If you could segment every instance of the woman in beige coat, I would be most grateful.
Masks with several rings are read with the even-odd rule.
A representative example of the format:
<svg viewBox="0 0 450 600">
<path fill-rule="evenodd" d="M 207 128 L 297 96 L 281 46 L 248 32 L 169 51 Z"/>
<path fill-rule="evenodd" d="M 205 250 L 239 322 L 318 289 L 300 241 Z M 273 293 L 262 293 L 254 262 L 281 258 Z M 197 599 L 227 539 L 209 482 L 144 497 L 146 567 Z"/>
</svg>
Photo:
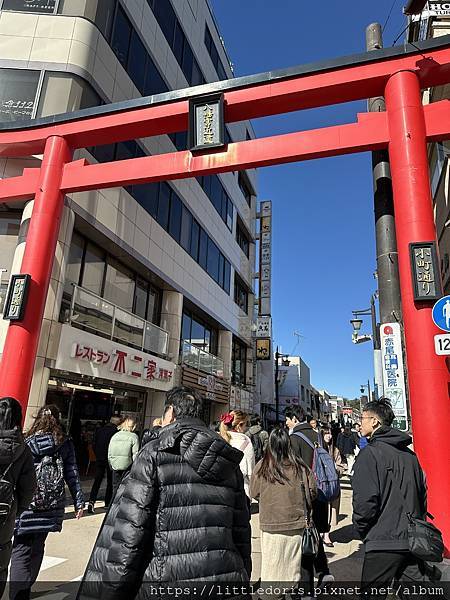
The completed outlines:
<svg viewBox="0 0 450 600">
<path fill-rule="evenodd" d="M 259 500 L 259 518 L 261 533 L 261 582 L 285 582 L 300 583 L 301 575 L 301 558 L 302 536 L 308 520 L 312 501 L 317 495 L 316 483 L 312 472 L 292 450 L 290 439 L 287 430 L 275 428 L 270 434 L 268 446 L 264 458 L 257 464 L 251 480 L 250 491 L 252 497 Z"/>
</svg>

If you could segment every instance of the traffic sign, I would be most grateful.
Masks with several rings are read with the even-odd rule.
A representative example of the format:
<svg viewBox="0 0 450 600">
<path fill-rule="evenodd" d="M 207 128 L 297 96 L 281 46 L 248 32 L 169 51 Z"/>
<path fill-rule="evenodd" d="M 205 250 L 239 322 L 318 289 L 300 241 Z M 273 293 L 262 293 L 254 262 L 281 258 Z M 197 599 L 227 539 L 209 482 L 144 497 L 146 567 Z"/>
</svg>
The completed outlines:
<svg viewBox="0 0 450 600">
<path fill-rule="evenodd" d="M 432 312 L 432 318 L 436 326 L 443 331 L 450 332 L 450 295 L 448 295 L 443 297 L 434 304 Z"/>
<path fill-rule="evenodd" d="M 450 334 L 448 333 L 446 334 L 442 334 L 434 336 L 435 350 L 437 355 L 450 355 Z"/>
</svg>

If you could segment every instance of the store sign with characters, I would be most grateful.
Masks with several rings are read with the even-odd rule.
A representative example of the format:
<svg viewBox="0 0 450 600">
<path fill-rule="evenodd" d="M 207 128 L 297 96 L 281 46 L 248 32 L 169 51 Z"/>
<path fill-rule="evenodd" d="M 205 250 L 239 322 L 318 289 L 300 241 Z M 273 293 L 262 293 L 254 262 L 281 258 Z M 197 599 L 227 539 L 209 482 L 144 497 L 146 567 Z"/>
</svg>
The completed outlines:
<svg viewBox="0 0 450 600">
<path fill-rule="evenodd" d="M 175 364 L 163 359 L 88 333 L 74 328 L 69 325 L 63 325 L 57 359 L 55 365 L 56 369 L 113 381 L 127 383 L 164 391 L 170 390 L 173 386 Z"/>
</svg>

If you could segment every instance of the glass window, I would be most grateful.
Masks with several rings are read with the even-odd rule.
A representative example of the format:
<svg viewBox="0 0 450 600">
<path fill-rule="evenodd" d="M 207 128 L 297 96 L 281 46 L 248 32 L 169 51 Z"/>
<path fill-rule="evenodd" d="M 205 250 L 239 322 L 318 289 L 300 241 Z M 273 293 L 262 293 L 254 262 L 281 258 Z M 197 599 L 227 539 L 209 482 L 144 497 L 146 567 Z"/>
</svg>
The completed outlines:
<svg viewBox="0 0 450 600">
<path fill-rule="evenodd" d="M 227 209 L 228 195 L 224 189 L 222 189 L 221 208 L 220 214 L 222 218 L 222 219 L 226 224 L 227 220 Z"/>
<path fill-rule="evenodd" d="M 13 69 L 0 69 L 0 121 L 5 122 L 27 120 L 31 119 L 35 107 L 37 88 L 40 75 L 40 71 Z"/>
<path fill-rule="evenodd" d="M 214 206 L 219 214 L 221 214 L 222 196 L 223 187 L 218 177 L 216 175 L 212 176 L 211 189 L 211 193 L 210 198 Z"/>
<path fill-rule="evenodd" d="M 169 231 L 170 234 L 179 244 L 180 240 L 181 223 L 182 209 L 182 204 L 180 199 L 176 193 L 172 190 L 170 206 Z"/>
<path fill-rule="evenodd" d="M 231 265 L 227 259 L 225 259 L 224 268 L 224 287 L 223 285 L 224 291 L 228 294 L 230 294 L 231 278 Z"/>
<path fill-rule="evenodd" d="M 97 9 L 95 19 L 95 23 L 100 31 L 101 31 L 107 40 L 109 40 L 111 32 L 115 9 L 116 8 L 117 0 L 98 0 Z"/>
<path fill-rule="evenodd" d="M 98 295 L 102 295 L 102 290 L 105 268 L 105 256 L 103 251 L 93 244 L 89 242 L 86 247 L 84 266 L 82 277 L 82 287 Z"/>
<path fill-rule="evenodd" d="M 106 145 L 98 146 L 92 148 L 88 148 L 89 151 L 99 163 L 112 162 L 114 159 L 116 151 L 116 144 L 110 144 Z"/>
<path fill-rule="evenodd" d="M 56 0 L 36 0 L 32 2 L 29 0 L 3 0 L 2 10 L 7 10 L 24 12 L 45 13 L 54 13 L 55 11 Z"/>
<path fill-rule="evenodd" d="M 238 221 L 236 232 L 236 240 L 243 252 L 247 257 L 248 259 L 249 255 L 249 241 L 246 233 L 240 223 Z"/>
<path fill-rule="evenodd" d="M 169 0 L 157 0 L 154 4 L 154 14 L 166 39 L 171 47 L 172 47 L 174 36 L 175 24 L 177 20 L 176 15 Z"/>
<path fill-rule="evenodd" d="M 66 270 L 66 279 L 72 283 L 79 284 L 85 243 L 83 237 L 74 232 L 71 242 Z"/>
<path fill-rule="evenodd" d="M 204 83 L 204 79 L 199 65 L 196 59 L 194 57 L 192 68 L 192 73 L 191 82 L 190 82 L 192 86 L 200 85 Z"/>
<path fill-rule="evenodd" d="M 192 323 L 191 317 L 187 313 L 183 312 L 182 325 L 182 339 L 190 342 L 191 338 L 191 321 Z"/>
<path fill-rule="evenodd" d="M 184 48 L 183 59 L 181 67 L 184 74 L 188 82 L 191 83 L 192 70 L 193 62 L 194 58 L 192 50 L 188 43 L 186 43 Z"/>
<path fill-rule="evenodd" d="M 147 320 L 156 324 L 159 324 L 160 295 L 159 291 L 151 287 L 150 286 L 148 298 L 147 316 Z"/>
<path fill-rule="evenodd" d="M 126 310 L 133 311 L 133 303 L 135 287 L 134 275 L 132 271 L 128 269 L 114 259 L 110 259 L 107 269 L 104 292 L 104 298 Z"/>
<path fill-rule="evenodd" d="M 205 329 L 204 325 L 200 323 L 194 318 L 192 318 L 191 335 L 191 343 L 194 345 L 203 349 L 205 344 Z"/>
<path fill-rule="evenodd" d="M 148 184 L 144 184 L 138 185 L 133 186 L 132 195 L 137 201 L 152 217 L 156 219 L 158 207 L 159 183 L 152 183 Z"/>
<path fill-rule="evenodd" d="M 233 205 L 232 201 L 228 197 L 227 208 L 227 218 L 226 223 L 228 228 L 229 228 L 231 232 L 233 228 Z"/>
<path fill-rule="evenodd" d="M 132 80 L 140 92 L 143 93 L 144 89 L 146 69 L 146 65 L 147 51 L 137 32 L 133 28 L 129 51 L 127 71 Z"/>
<path fill-rule="evenodd" d="M 225 260 L 224 256 L 220 253 L 219 258 L 219 277 L 218 282 L 219 284 L 223 289 L 224 285 L 224 264 Z"/>
<path fill-rule="evenodd" d="M 200 227 L 197 221 L 193 220 L 192 227 L 191 238 L 190 253 L 192 257 L 195 261 L 198 261 L 199 253 L 199 245 Z"/>
<path fill-rule="evenodd" d="M 217 282 L 219 282 L 219 256 L 220 252 L 216 244 L 209 238 L 208 243 L 207 269 L 208 274 Z"/>
<path fill-rule="evenodd" d="M 132 30 L 132 26 L 122 7 L 119 5 L 117 12 L 112 35 L 111 46 L 118 59 L 126 69 L 128 59 L 128 55 Z"/>
<path fill-rule="evenodd" d="M 148 285 L 147 282 L 138 278 L 136 282 L 135 289 L 134 309 L 133 310 L 134 314 L 146 319 L 147 313 Z"/>
<path fill-rule="evenodd" d="M 211 52 L 211 48 L 213 43 L 212 37 L 208 27 L 206 25 L 205 28 L 205 37 L 204 42 L 209 54 Z"/>
<path fill-rule="evenodd" d="M 217 66 L 217 72 L 219 80 L 224 80 L 228 79 L 225 69 L 222 63 L 219 58 L 219 60 Z"/>
<path fill-rule="evenodd" d="M 247 347 L 241 342 L 237 338 L 233 338 L 232 349 L 232 363 L 231 367 L 232 373 L 232 382 L 241 385 L 245 385 L 246 381 L 247 355 Z"/>
<path fill-rule="evenodd" d="M 198 262 L 202 268 L 206 270 L 207 262 L 208 240 L 208 236 L 202 228 L 200 231 L 199 248 L 199 255 Z"/>
<path fill-rule="evenodd" d="M 236 273 L 235 275 L 234 299 L 234 300 L 237 305 L 246 313 L 248 314 L 248 293 L 246 287 L 240 279 Z"/>
<path fill-rule="evenodd" d="M 126 160 L 134 157 L 136 153 L 136 142 L 132 141 L 121 142 L 117 143 L 116 147 L 116 151 L 115 160 Z"/>
<path fill-rule="evenodd" d="M 185 35 L 183 31 L 179 22 L 177 20 L 175 27 L 175 33 L 173 47 L 173 52 L 177 61 L 181 66 L 183 57 L 183 50 L 184 46 L 187 42 L 186 41 Z"/>
<path fill-rule="evenodd" d="M 82 109 L 101 105 L 102 101 L 100 97 L 94 90 L 90 84 L 77 75 L 60 72 L 54 72 L 48 71 L 45 74 L 37 111 L 37 117 L 42 117 L 67 112 L 71 112 Z"/>
<path fill-rule="evenodd" d="M 211 59 L 215 68 L 216 68 L 217 71 L 217 66 L 219 62 L 219 56 L 216 48 L 214 44 L 214 42 L 211 47 L 211 51 L 210 53 Z"/>
<path fill-rule="evenodd" d="M 160 185 L 159 201 L 158 206 L 157 222 L 167 231 L 168 225 L 169 215 L 170 201 L 170 197 L 171 189 L 167 183 L 163 182 Z"/>
<path fill-rule="evenodd" d="M 144 90 L 144 94 L 145 96 L 162 93 L 168 91 L 168 87 L 159 72 L 149 55 L 147 61 L 146 76 Z"/>
<path fill-rule="evenodd" d="M 183 205 L 182 208 L 182 215 L 181 228 L 180 243 L 183 248 L 188 252 L 190 251 L 191 238 L 192 222 L 192 216 L 189 210 Z"/>
</svg>

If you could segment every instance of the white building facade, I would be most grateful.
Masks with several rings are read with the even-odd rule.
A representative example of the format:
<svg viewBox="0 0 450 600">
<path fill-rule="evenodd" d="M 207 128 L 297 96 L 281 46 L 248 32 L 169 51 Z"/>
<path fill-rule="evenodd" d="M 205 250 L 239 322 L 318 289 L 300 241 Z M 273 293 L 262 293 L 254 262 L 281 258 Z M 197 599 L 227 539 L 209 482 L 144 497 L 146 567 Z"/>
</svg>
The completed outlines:
<svg viewBox="0 0 450 600">
<path fill-rule="evenodd" d="M 205 421 L 213 421 L 228 408 L 230 399 L 245 398 L 246 408 L 251 409 L 253 378 L 252 320 L 254 299 L 256 196 L 256 171 L 245 171 L 171 182 L 73 194 L 66 198 L 30 397 L 27 424 L 40 405 L 56 402 L 70 430 L 92 429 L 115 413 L 135 415 L 140 429 L 162 413 L 164 393 L 179 384 L 191 385 L 205 398 Z M 179 89 L 234 76 L 207 0 L 35 0 L 0 0 L 0 121 L 27 120 Z M 10 275 L 20 271 L 33 199 L 20 205 L 2 207 L 0 214 L 0 315 Z M 75 157 L 101 162 L 172 152 L 187 148 L 186 132 L 79 150 Z M 0 177 L 20 175 L 24 167 L 39 165 L 41 156 L 24 160 L 1 159 Z M 249 122 L 226 125 L 226 139 L 236 141 L 255 137 Z M 0 319 L 0 350 L 1 354 L 8 323 Z"/>
</svg>

